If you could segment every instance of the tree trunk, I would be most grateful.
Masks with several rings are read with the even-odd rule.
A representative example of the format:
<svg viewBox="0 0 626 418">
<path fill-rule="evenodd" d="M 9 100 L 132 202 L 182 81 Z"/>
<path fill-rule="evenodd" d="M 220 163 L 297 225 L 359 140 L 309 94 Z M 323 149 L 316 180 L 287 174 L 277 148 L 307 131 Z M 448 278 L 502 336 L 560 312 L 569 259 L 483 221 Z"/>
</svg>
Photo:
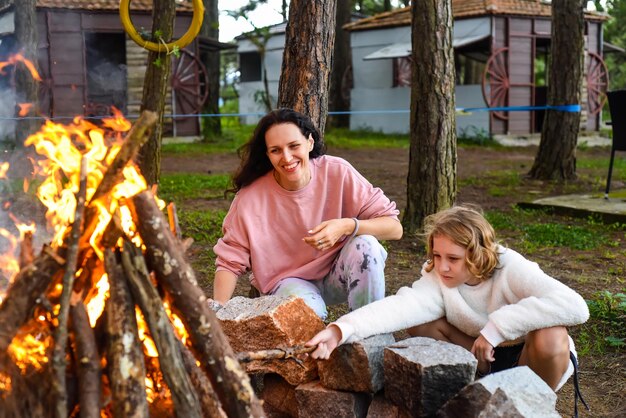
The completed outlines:
<svg viewBox="0 0 626 418">
<path fill-rule="evenodd" d="M 454 90 L 455 82 L 455 73 L 452 40 L 453 19 L 450 1 L 421 0 L 413 2 L 412 13 L 412 72 L 410 132 L 411 137 L 409 171 L 407 182 L 407 206 L 402 222 L 406 232 L 412 233 L 420 229 L 424 218 L 429 215 L 453 205 L 456 195 L 456 138 Z"/>
<path fill-rule="evenodd" d="M 342 28 L 343 25 L 350 22 L 352 8 L 350 1 L 344 0 L 340 0 L 337 4 L 334 55 L 331 76 L 329 104 L 329 110 L 334 111 L 350 111 L 350 92 L 348 86 L 343 86 L 344 73 L 350 70 L 351 64 L 350 37 L 350 33 Z M 342 114 L 340 115 L 333 115 L 330 119 L 331 126 L 349 128 L 349 114 Z"/>
<path fill-rule="evenodd" d="M 36 11 L 36 0 L 20 0 L 14 2 L 15 16 L 15 35 L 17 43 L 23 56 L 37 66 L 37 34 Z M 30 113 L 32 115 L 38 114 L 38 106 L 37 83 L 33 78 L 29 70 L 22 63 L 15 66 L 15 77 L 16 103 L 32 103 L 33 107 Z M 16 126 L 16 146 L 20 147 L 25 139 L 39 128 L 40 122 L 34 119 L 18 119 Z"/>
<path fill-rule="evenodd" d="M 219 50 L 202 52 L 201 59 L 205 66 L 208 73 L 208 96 L 203 108 L 204 113 L 209 114 L 219 114 L 220 82 L 220 54 Z M 219 17 L 218 0 L 203 0 L 205 8 L 205 13 L 200 35 L 217 40 L 219 39 Z M 202 118 L 202 132 L 204 140 L 211 140 L 221 135 L 221 118 L 212 116 Z"/>
<path fill-rule="evenodd" d="M 335 37 L 336 0 L 292 0 L 289 9 L 289 21 L 287 25 L 282 67 L 279 83 L 278 107 L 287 107 L 308 115 L 323 135 L 325 127 L 328 105 L 328 94 L 330 82 L 330 75 L 333 65 L 332 51 L 334 47 Z"/>
<path fill-rule="evenodd" d="M 140 152 L 139 167 L 149 186 L 158 183 L 160 175 L 162 138 L 163 134 L 163 117 L 171 67 L 171 59 L 167 52 L 161 53 L 150 51 L 148 55 L 148 63 L 143 88 L 143 94 L 140 112 L 144 110 L 154 111 L 158 116 L 158 121 L 148 141 L 142 148 Z M 175 13 L 175 2 L 170 0 L 153 0 L 152 25 L 152 42 L 170 42 L 172 38 Z"/>
<path fill-rule="evenodd" d="M 547 101 L 549 105 L 569 105 L 580 104 L 583 68 L 584 35 L 583 2 L 579 0 L 552 0 L 552 41 L 550 59 L 550 69 Z M 580 112 L 568 112 L 546 109 L 539 149 L 529 175 L 532 179 L 551 180 L 570 180 L 576 178 L 576 158 L 575 154 L 580 124 Z"/>
</svg>

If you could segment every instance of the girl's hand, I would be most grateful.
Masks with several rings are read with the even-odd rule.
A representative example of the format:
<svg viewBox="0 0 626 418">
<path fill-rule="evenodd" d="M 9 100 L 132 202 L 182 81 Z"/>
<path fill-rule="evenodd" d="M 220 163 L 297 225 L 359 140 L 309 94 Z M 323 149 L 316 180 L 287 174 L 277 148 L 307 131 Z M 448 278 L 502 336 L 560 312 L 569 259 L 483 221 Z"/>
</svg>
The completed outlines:
<svg viewBox="0 0 626 418">
<path fill-rule="evenodd" d="M 353 219 L 349 218 L 343 218 L 324 221 L 307 232 L 311 235 L 302 239 L 308 244 L 321 251 L 331 249 L 344 235 L 350 235 L 354 229 L 355 223 Z"/>
<path fill-rule="evenodd" d="M 336 325 L 331 325 L 314 336 L 312 339 L 305 343 L 305 346 L 312 346 L 317 345 L 317 348 L 310 355 L 315 359 L 328 359 L 333 350 L 336 348 L 341 338 L 341 330 Z"/>
<path fill-rule="evenodd" d="M 494 352 L 494 348 L 481 334 L 474 342 L 471 351 L 478 361 L 478 372 L 484 375 L 489 373 L 490 367 L 491 362 L 495 361 Z"/>
</svg>

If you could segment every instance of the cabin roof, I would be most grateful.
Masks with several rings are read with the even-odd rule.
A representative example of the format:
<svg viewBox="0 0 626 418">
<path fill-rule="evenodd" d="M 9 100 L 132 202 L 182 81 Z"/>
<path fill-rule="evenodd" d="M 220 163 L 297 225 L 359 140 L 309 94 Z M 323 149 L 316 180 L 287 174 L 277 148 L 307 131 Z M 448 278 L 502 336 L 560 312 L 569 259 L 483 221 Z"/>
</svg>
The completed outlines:
<svg viewBox="0 0 626 418">
<path fill-rule="evenodd" d="M 486 16 L 504 15 L 515 16 L 542 17 L 551 17 L 551 4 L 542 0 L 452 0 L 452 9 L 454 18 L 456 19 Z M 382 13 L 353 22 L 351 22 L 343 26 L 344 29 L 352 31 L 400 26 L 406 26 L 411 24 L 411 6 Z M 605 21 L 609 18 L 606 14 L 593 11 L 585 11 L 585 20 Z"/>
</svg>

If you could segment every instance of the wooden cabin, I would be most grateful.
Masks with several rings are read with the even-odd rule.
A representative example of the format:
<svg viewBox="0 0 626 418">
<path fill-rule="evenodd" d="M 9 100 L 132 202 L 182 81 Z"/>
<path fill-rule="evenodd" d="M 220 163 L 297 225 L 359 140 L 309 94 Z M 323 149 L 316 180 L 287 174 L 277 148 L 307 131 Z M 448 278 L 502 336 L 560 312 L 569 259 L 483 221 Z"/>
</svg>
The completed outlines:
<svg viewBox="0 0 626 418">
<path fill-rule="evenodd" d="M 119 14 L 119 0 L 37 0 L 36 7 L 38 45 L 38 67 L 43 79 L 39 93 L 41 115 L 49 117 L 59 117 L 79 115 L 92 116 L 108 115 L 111 104 L 131 117 L 138 115 L 142 97 L 148 52 L 130 39 L 123 29 Z M 166 135 L 179 136 L 199 136 L 201 129 L 198 115 L 206 98 L 208 81 L 206 69 L 199 58 L 201 53 L 215 53 L 230 45 L 206 38 L 197 37 L 192 43 L 182 50 L 180 57 L 172 57 L 172 73 L 166 103 Z M 13 8 L 9 5 L 0 11 L 0 60 L 11 54 L 20 50 L 13 37 L 14 27 Z M 150 33 L 152 22 L 152 0 L 132 0 L 130 4 L 132 21 L 138 32 Z M 175 39 L 183 35 L 188 28 L 192 19 L 193 9 L 190 0 L 177 1 L 177 12 L 175 20 Z M 168 115 L 184 115 L 174 117 Z"/>
<path fill-rule="evenodd" d="M 546 104 L 548 61 L 551 45 L 551 3 L 540 0 L 452 0 L 454 23 L 453 47 L 455 52 L 456 82 L 456 106 L 460 108 L 475 107 L 541 106 Z M 410 91 L 411 53 L 411 7 L 376 15 L 344 26 L 351 34 L 353 69 L 352 110 L 372 110 L 384 103 L 408 107 Z M 608 72 L 603 60 L 602 25 L 608 16 L 587 10 L 584 15 L 585 25 L 585 75 L 584 79 L 581 129 L 595 132 L 600 126 L 601 111 L 608 85 Z M 543 111 L 492 111 L 458 115 L 457 122 L 460 130 L 474 126 L 494 134 L 525 134 L 542 131 Z M 393 126 L 403 126 L 399 119 L 405 119 L 408 128 L 408 115 L 387 115 L 386 119 L 380 118 L 382 125 L 374 126 L 372 116 L 367 114 L 351 116 L 351 126 L 371 129 L 394 130 Z"/>
<path fill-rule="evenodd" d="M 540 106 L 546 104 L 547 80 L 547 60 L 551 45 L 551 5 L 541 0 L 452 0 L 454 22 L 452 43 L 454 48 L 456 73 L 455 99 L 457 108 L 478 108 L 512 106 Z M 351 73 L 344 75 L 344 90 L 350 91 L 350 126 L 353 130 L 364 129 L 389 133 L 407 133 L 409 129 L 409 115 L 411 67 L 411 7 L 378 14 L 351 22 L 343 27 L 350 32 L 352 61 Z M 269 28 L 272 35 L 266 47 L 264 64 L 255 45 L 243 35 L 237 38 L 241 76 L 239 109 L 244 123 L 255 123 L 264 109 L 255 97 L 262 88 L 263 72 L 266 71 L 271 97 L 276 99 L 284 46 L 286 22 Z M 585 62 L 586 74 L 583 91 L 583 130 L 594 131 L 600 128 L 601 110 L 608 85 L 608 75 L 603 59 L 602 23 L 609 17 L 604 14 L 587 11 L 585 15 Z M 490 112 L 486 110 L 457 114 L 457 133 L 511 134 L 522 135 L 540 132 L 543 119 L 543 111 Z"/>
</svg>

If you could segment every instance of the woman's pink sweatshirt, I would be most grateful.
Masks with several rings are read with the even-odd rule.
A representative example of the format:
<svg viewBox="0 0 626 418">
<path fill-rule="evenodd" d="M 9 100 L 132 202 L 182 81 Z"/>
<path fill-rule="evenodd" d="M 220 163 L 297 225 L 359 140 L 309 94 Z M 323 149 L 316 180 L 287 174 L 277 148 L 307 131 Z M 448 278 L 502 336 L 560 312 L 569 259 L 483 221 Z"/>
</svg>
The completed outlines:
<svg viewBox="0 0 626 418">
<path fill-rule="evenodd" d="M 399 213 L 394 202 L 390 201 L 379 188 L 373 186 L 345 160 L 330 156 L 321 156 L 310 161 L 312 178 L 308 185 L 298 191 L 287 191 L 276 182 L 271 171 L 237 193 L 223 222 L 223 236 L 214 247 L 217 271 L 227 270 L 239 276 L 251 269 L 251 283 L 263 293 L 267 293 L 283 278 L 296 277 L 308 280 L 317 280 L 327 275 L 337 254 L 343 246 L 345 238 L 331 249 L 323 252 L 317 250 L 304 242 L 303 238 L 310 235 L 306 232 L 325 220 L 356 217 L 361 220 L 387 216 L 397 219 Z"/>
</svg>

